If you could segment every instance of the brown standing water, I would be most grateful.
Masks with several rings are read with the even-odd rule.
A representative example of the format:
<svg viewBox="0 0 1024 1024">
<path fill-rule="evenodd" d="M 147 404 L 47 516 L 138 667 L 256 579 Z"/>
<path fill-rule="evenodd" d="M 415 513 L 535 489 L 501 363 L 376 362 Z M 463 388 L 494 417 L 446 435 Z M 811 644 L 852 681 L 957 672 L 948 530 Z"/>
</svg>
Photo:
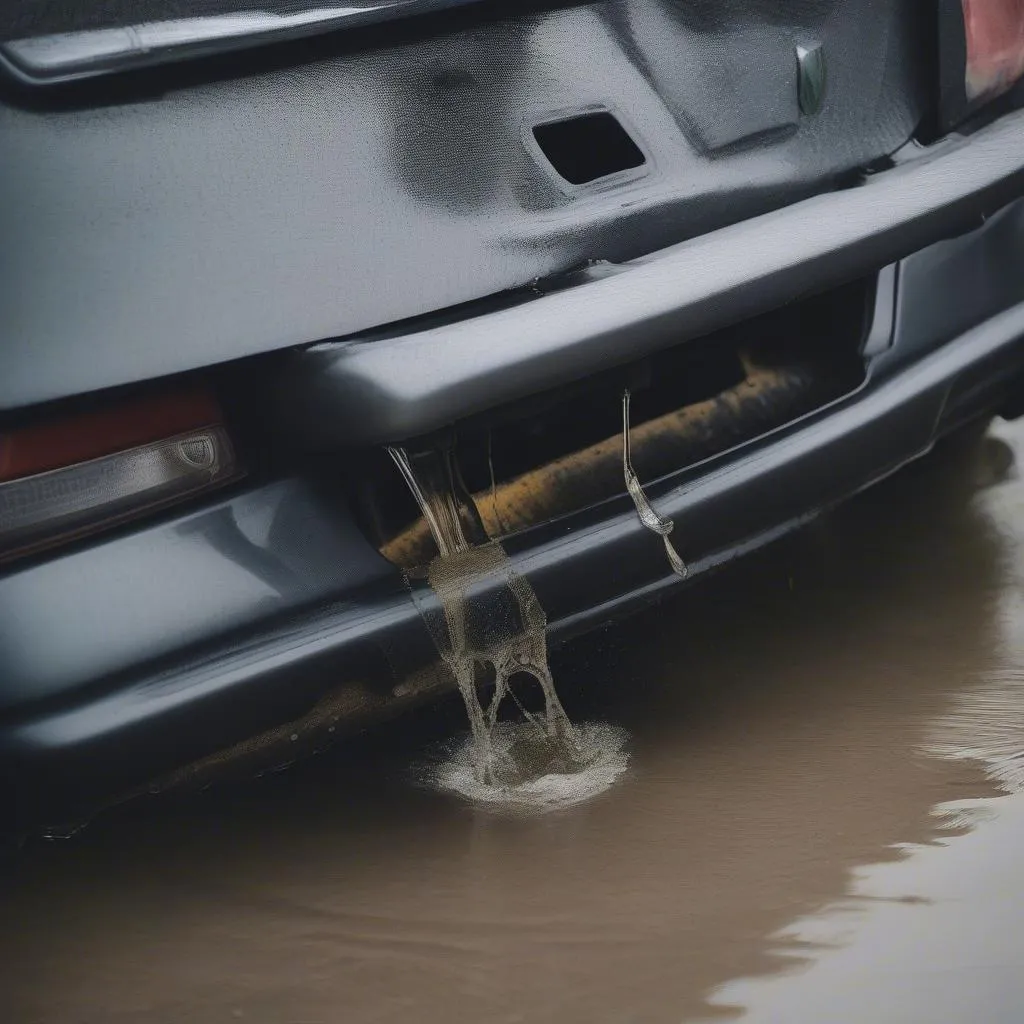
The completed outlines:
<svg viewBox="0 0 1024 1024">
<path fill-rule="evenodd" d="M 458 699 L 296 770 L 236 788 L 155 801 L 107 815 L 69 842 L 32 845 L 9 872 L 0 920 L 0 1020 L 28 1024 L 243 1021 L 276 1024 L 384 1022 L 673 1022 L 715 1019 L 792 1022 L 1020 1021 L 1024 1012 L 1024 623 L 1024 487 L 1014 464 L 1024 457 L 1024 428 L 999 425 L 981 445 L 962 442 L 891 480 L 789 540 L 687 591 L 671 603 L 551 657 L 560 694 L 573 721 L 605 721 L 629 732 L 630 769 L 610 790 L 586 803 L 544 815 L 503 816 L 409 783 L 409 769 L 429 744 L 466 725 Z"/>
</svg>

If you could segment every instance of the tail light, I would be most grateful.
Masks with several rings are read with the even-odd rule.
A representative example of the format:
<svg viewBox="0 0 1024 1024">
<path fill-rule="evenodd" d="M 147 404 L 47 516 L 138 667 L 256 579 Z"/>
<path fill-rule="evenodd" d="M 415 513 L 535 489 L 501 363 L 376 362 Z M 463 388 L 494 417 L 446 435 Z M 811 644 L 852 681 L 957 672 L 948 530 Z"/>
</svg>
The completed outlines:
<svg viewBox="0 0 1024 1024">
<path fill-rule="evenodd" d="M 0 561 L 89 533 L 223 484 L 239 475 L 239 468 L 217 404 L 208 393 L 195 391 L 122 404 L 115 407 L 0 434 Z"/>
<path fill-rule="evenodd" d="M 1010 90 L 1024 75 L 1024 0 L 938 0 L 939 32 L 939 82 L 940 86 L 938 127 L 942 132 L 951 130 L 996 98 Z"/>
<path fill-rule="evenodd" d="M 1024 75 L 1024 0 L 963 0 L 966 46 L 965 85 L 968 99 L 990 98 L 1005 91 Z"/>
</svg>

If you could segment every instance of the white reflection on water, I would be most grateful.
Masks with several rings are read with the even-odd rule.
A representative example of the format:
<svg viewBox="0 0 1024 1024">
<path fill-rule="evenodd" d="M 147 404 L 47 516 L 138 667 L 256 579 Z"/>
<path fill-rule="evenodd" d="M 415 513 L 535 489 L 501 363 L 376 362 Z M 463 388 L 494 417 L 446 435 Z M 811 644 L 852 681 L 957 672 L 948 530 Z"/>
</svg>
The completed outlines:
<svg viewBox="0 0 1024 1024">
<path fill-rule="evenodd" d="M 1024 851 L 1024 485 L 1013 472 L 975 498 L 980 510 L 1004 541 L 1000 590 L 994 602 L 992 663 L 951 696 L 949 708 L 923 730 L 921 755 L 964 765 L 963 786 L 971 795 L 935 803 L 936 832 L 931 842 L 895 844 L 891 860 L 854 870 L 846 897 L 797 920 L 772 936 L 773 953 L 794 966 L 773 976 L 735 980 L 718 988 L 708 1000 L 713 1007 L 734 1009 L 745 1021 L 865 1022 L 1009 1022 L 1024 1019 L 1024 886 L 1020 867 Z M 1011 446 L 1020 459 L 1024 432 L 1018 427 L 996 425 L 993 435 Z M 978 767 L 1002 795 L 979 796 Z"/>
</svg>

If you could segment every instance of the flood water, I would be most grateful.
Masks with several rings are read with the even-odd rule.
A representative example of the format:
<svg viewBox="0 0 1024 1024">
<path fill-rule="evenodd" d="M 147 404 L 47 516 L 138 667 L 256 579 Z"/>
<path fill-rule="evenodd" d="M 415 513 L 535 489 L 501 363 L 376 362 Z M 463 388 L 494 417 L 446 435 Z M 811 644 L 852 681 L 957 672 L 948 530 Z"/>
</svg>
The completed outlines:
<svg viewBox="0 0 1024 1024">
<path fill-rule="evenodd" d="M 596 1022 L 649 1024 L 722 1019 L 791 1022 L 1010 1022 L 1024 1018 L 1024 649 L 1024 485 L 1015 466 L 1024 459 L 1024 428 L 997 425 L 985 440 L 961 441 L 773 547 L 644 615 L 554 654 L 551 662 L 568 712 L 577 721 L 601 721 L 629 731 L 630 769 L 611 789 L 587 803 L 542 815 L 498 815 L 411 783 L 409 769 L 428 746 L 466 725 L 458 700 L 348 744 L 338 754 L 253 784 L 153 801 L 106 815 L 67 843 L 33 843 L 9 870 L 0 913 L 0 1020 L 28 1024 L 243 1021 L 264 1024 Z"/>
</svg>

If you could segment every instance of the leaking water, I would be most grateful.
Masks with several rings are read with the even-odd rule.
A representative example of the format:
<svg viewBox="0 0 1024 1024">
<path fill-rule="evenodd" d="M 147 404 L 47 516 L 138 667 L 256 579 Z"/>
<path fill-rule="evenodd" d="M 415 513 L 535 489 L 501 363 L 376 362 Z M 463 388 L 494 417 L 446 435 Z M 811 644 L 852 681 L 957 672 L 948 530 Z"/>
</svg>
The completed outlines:
<svg viewBox="0 0 1024 1024">
<path fill-rule="evenodd" d="M 426 579 L 440 602 L 440 615 L 428 609 L 423 614 L 442 658 L 452 671 L 467 711 L 470 728 L 468 740 L 440 749 L 428 778 L 438 786 L 478 802 L 547 809 L 582 801 L 609 787 L 625 769 L 624 732 L 607 726 L 573 726 L 556 691 L 548 662 L 545 613 L 528 580 L 516 572 L 499 541 L 488 538 L 469 492 L 462 486 L 449 449 L 436 447 L 412 454 L 400 447 L 388 449 L 421 509 L 439 552 L 427 568 Z M 530 676 L 539 684 L 545 705 L 540 716 L 527 711 L 512 688 L 513 676 Z M 497 716 L 507 696 L 519 707 L 522 721 L 500 723 Z M 481 697 L 489 689 L 489 701 Z"/>
</svg>

